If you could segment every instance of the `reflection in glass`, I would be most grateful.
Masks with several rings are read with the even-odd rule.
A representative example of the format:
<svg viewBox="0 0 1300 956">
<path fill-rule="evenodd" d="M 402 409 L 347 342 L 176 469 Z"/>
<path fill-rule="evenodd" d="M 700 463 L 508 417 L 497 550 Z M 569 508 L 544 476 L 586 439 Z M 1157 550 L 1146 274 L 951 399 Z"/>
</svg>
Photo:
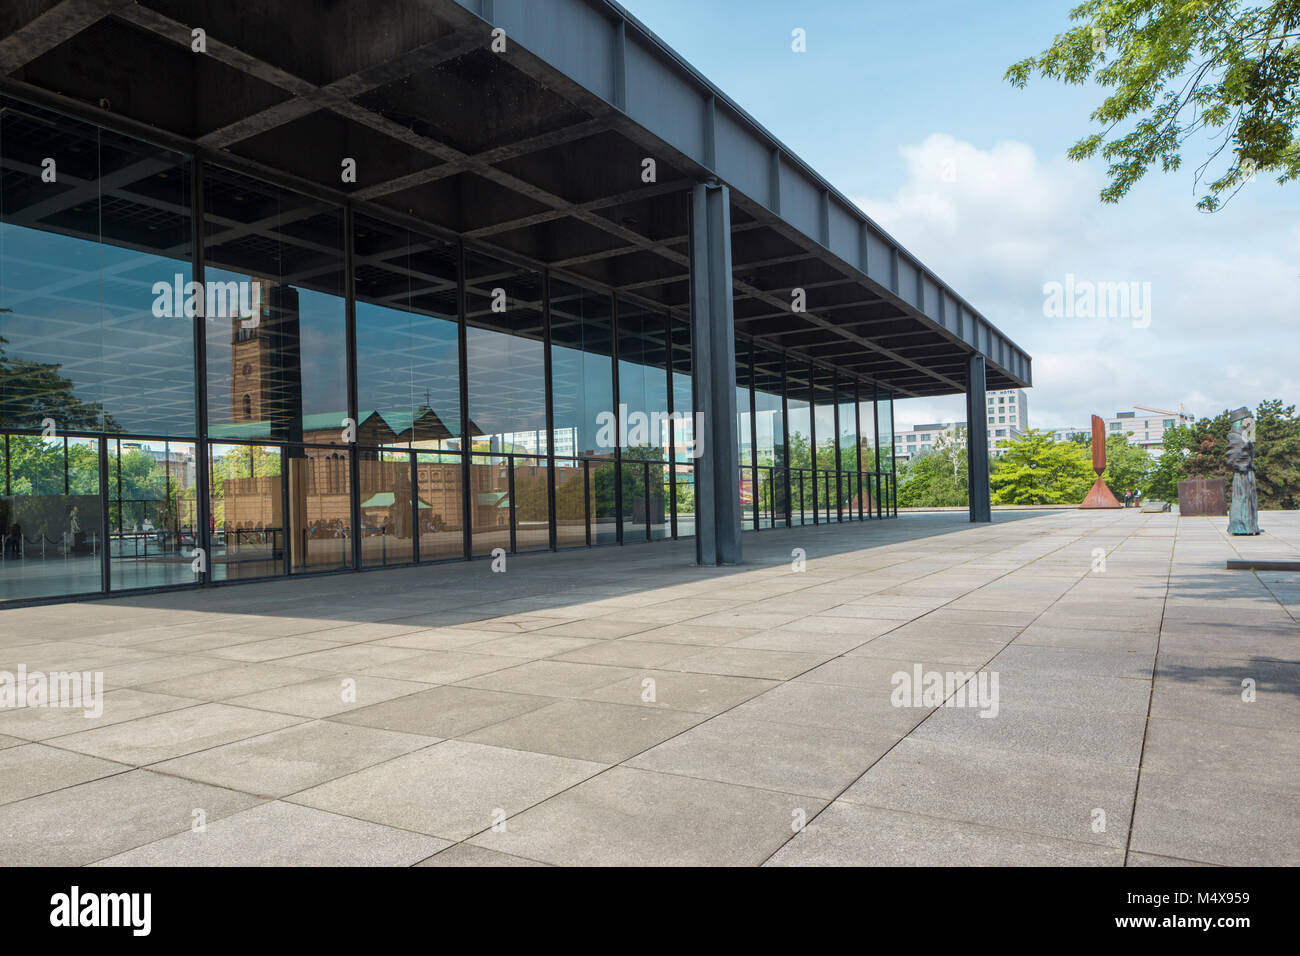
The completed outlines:
<svg viewBox="0 0 1300 956">
<path fill-rule="evenodd" d="M 555 458 L 556 486 L 556 519 L 557 547 L 561 548 L 583 546 L 587 544 L 587 469 L 583 460 Z"/>
<path fill-rule="evenodd" d="M 600 428 L 615 411 L 613 399 L 612 332 L 611 300 L 608 293 L 598 293 L 552 278 L 550 288 L 555 455 L 560 456 L 612 457 L 619 440 L 618 432 L 610 427 Z M 634 380 L 629 386 L 634 394 L 637 385 Z"/>
<path fill-rule="evenodd" d="M 526 456 L 514 456 L 514 487 L 516 538 L 515 550 L 522 552 L 548 549 L 550 542 L 546 459 Z"/>
<path fill-rule="evenodd" d="M 99 592 L 103 590 L 102 566 L 104 547 L 98 440 L 6 435 L 3 496 L 0 500 L 0 600 Z"/>
<path fill-rule="evenodd" d="M 617 480 L 616 462 L 608 460 L 590 460 L 589 465 L 589 490 L 588 513 L 590 525 L 590 542 L 594 545 L 618 543 L 617 528 L 616 486 Z"/>
<path fill-rule="evenodd" d="M 456 249 L 452 244 L 412 236 L 408 231 L 357 216 L 354 229 L 359 422 L 358 442 L 363 445 L 398 445 L 440 450 L 457 447 L 461 427 L 460 412 L 457 311 Z"/>
<path fill-rule="evenodd" d="M 874 386 L 863 384 L 860 391 L 861 401 L 858 407 L 859 439 L 859 454 L 866 487 L 865 502 L 866 518 L 878 517 L 877 506 L 880 491 L 875 443 L 876 414 L 873 396 Z"/>
<path fill-rule="evenodd" d="M 511 500 L 510 492 L 511 474 L 510 461 L 507 456 L 472 455 L 470 468 L 471 486 L 473 549 L 473 555 L 486 555 L 499 548 L 508 552 L 512 550 L 511 535 Z"/>
<path fill-rule="evenodd" d="M 192 279 L 188 159 L 21 102 L 0 98 L 0 427 L 42 430 L 49 420 L 58 430 L 194 436 L 194 320 L 175 310 L 172 288 L 180 290 Z M 57 180 L 43 182 L 45 157 L 57 157 Z"/>
<path fill-rule="evenodd" d="M 190 443 L 125 438 L 108 440 L 108 483 L 111 573 L 110 585 L 113 590 L 192 583 L 198 578 L 192 567 L 193 549 L 199 544 L 196 494 L 197 464 L 194 444 Z"/>
<path fill-rule="evenodd" d="M 675 465 L 672 476 L 673 506 L 676 512 L 676 536 L 681 537 L 693 536 L 695 532 L 694 509 L 694 458 L 689 453 L 694 439 L 693 366 L 690 322 L 688 318 L 674 315 L 670 320 L 670 329 L 672 364 L 672 394 L 674 458 Z"/>
<path fill-rule="evenodd" d="M 812 431 L 810 368 L 806 363 L 790 360 L 786 364 L 787 386 L 787 411 L 788 417 L 791 505 L 795 524 L 812 523 L 814 508 L 813 486 Z"/>
<path fill-rule="evenodd" d="M 349 461 L 347 450 L 339 449 L 289 447 L 286 451 L 286 492 L 288 501 L 290 565 L 292 573 L 342 569 L 352 565 L 351 539 L 352 534 Z"/>
<path fill-rule="evenodd" d="M 261 445 L 214 445 L 210 446 L 210 493 L 213 525 L 209 566 L 213 581 L 285 574 L 284 491 L 282 480 L 283 461 L 280 447 Z"/>
<path fill-rule="evenodd" d="M 419 555 L 422 562 L 464 557 L 463 518 L 463 484 L 462 459 L 460 454 L 430 453 L 419 452 L 416 456 L 417 466 L 417 494 L 421 505 L 419 511 Z"/>
<path fill-rule="evenodd" d="M 408 452 L 384 450 L 362 457 L 359 463 L 362 526 L 361 537 L 363 566 L 370 566 L 408 563 L 414 560 L 414 547 L 416 539 L 416 508 L 425 513 L 430 507 L 426 501 L 414 502 L 412 456 Z"/>
<path fill-rule="evenodd" d="M 207 167 L 204 178 L 205 209 L 208 225 L 206 244 L 206 294 L 212 305 L 206 318 L 209 435 L 221 439 L 341 444 L 348 411 L 346 379 L 347 350 L 342 213 L 337 207 L 216 167 Z"/>
<path fill-rule="evenodd" d="M 863 509 L 860 469 L 858 464 L 856 383 L 851 379 L 841 376 L 838 381 L 838 405 L 837 414 L 840 476 L 838 484 L 841 520 L 859 520 Z"/>
<path fill-rule="evenodd" d="M 787 460 L 784 432 L 782 354 L 774 350 L 756 346 L 754 365 L 755 398 L 756 460 L 759 467 L 759 512 L 762 527 L 772 527 L 778 523 L 784 523 L 786 511 L 785 494 Z"/>
<path fill-rule="evenodd" d="M 466 253 L 465 289 L 469 410 L 473 448 L 481 452 L 543 454 L 547 451 L 545 428 L 545 385 L 541 275 L 476 253 Z"/>
<path fill-rule="evenodd" d="M 738 462 L 740 467 L 738 478 L 738 490 L 742 529 L 755 528 L 755 497 L 753 465 L 754 461 L 751 425 L 750 394 L 752 383 L 751 358 L 751 341 L 738 339 L 735 343 L 736 369 L 736 386 L 735 390 Z"/>
</svg>

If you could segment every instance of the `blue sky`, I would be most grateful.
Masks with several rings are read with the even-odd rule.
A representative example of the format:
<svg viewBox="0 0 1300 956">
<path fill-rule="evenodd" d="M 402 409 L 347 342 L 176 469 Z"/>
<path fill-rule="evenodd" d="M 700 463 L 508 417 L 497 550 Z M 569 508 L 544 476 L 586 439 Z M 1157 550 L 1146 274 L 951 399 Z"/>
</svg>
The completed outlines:
<svg viewBox="0 0 1300 956">
<path fill-rule="evenodd" d="M 1068 23 L 1069 2 L 982 3 L 930 0 L 899 3 L 876 0 L 625 0 L 628 9 L 879 222 L 1033 356 L 1035 387 L 1029 394 L 1030 424 L 1039 427 L 1085 424 L 1091 412 L 1106 415 L 1138 403 L 1206 414 L 1276 396 L 1300 404 L 1300 185 L 1278 186 L 1262 177 L 1214 216 L 1196 212 L 1192 170 L 1203 157 L 1189 150 L 1180 173 L 1149 175 L 1119 207 L 1099 204 L 1104 164 L 1069 162 L 1063 153 L 1093 126 L 1087 117 L 1103 91 L 1035 80 L 1022 92 L 1001 79 L 1008 64 L 1044 49 Z M 1044 283 L 1066 281 L 1067 274 L 1084 281 L 1136 283 L 1150 294 L 1150 324 L 1127 317 L 1065 318 L 1044 316 Z M 961 398 L 900 402 L 897 418 L 903 424 L 964 418 Z M 807 53 L 791 52 L 791 30 L 806 30 Z"/>
</svg>

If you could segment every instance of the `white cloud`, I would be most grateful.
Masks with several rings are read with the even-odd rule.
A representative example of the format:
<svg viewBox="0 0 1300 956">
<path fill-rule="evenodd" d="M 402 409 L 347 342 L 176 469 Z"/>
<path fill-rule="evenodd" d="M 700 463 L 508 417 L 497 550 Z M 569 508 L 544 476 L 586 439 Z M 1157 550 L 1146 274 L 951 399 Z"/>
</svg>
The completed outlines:
<svg viewBox="0 0 1300 956">
<path fill-rule="evenodd" d="M 899 150 L 908 178 L 892 196 L 857 198 L 858 204 L 1033 357 L 1035 387 L 1030 393 L 1030 423 L 1036 427 L 1083 424 L 1091 413 L 1107 415 L 1138 403 L 1175 409 L 1181 401 L 1196 416 L 1276 397 L 1300 404 L 1300 219 L 1279 200 L 1295 193 L 1262 181 L 1215 216 L 1196 213 L 1190 193 L 1174 195 L 1167 182 L 1144 182 L 1118 206 L 1102 205 L 1096 197 L 1104 181 L 1099 169 L 1058 156 L 1043 160 L 1027 144 L 1003 141 L 986 150 L 944 134 Z M 1151 323 L 1136 329 L 1131 318 L 1044 318 L 1044 283 L 1065 281 L 1068 274 L 1085 281 L 1151 283 Z M 897 419 L 906 424 L 964 418 L 964 402 L 959 398 L 901 402 Z"/>
</svg>

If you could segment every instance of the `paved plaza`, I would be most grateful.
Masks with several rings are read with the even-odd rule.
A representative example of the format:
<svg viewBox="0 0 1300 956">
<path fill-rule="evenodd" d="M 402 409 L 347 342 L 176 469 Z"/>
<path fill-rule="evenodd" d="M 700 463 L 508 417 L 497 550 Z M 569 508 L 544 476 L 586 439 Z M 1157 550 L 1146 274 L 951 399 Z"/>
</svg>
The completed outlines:
<svg viewBox="0 0 1300 956">
<path fill-rule="evenodd" d="M 997 512 L 991 525 L 971 525 L 964 514 L 907 514 L 896 520 L 747 533 L 743 567 L 696 568 L 691 540 L 510 558 L 504 574 L 482 561 L 0 611 L 0 670 L 103 672 L 102 715 L 62 706 L 0 709 L 0 865 L 459 865 L 1298 864 L 1300 851 L 1300 574 L 1224 570 L 1226 558 L 1300 556 L 1300 513 L 1264 513 L 1260 539 L 1229 539 L 1225 520 L 1120 511 Z M 946 682 L 938 701 L 925 692 L 932 674 Z"/>
</svg>

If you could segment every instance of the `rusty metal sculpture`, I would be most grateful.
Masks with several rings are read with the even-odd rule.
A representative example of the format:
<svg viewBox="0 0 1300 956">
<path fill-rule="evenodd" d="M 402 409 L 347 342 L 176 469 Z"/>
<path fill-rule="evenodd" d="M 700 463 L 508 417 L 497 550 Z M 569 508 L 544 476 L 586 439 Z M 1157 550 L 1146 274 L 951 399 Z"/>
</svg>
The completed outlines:
<svg viewBox="0 0 1300 956">
<path fill-rule="evenodd" d="M 1259 535 L 1257 493 L 1254 463 L 1255 421 L 1248 408 L 1239 408 L 1230 414 L 1231 427 L 1228 437 L 1227 462 L 1232 472 L 1232 498 L 1228 531 L 1234 535 Z"/>
<path fill-rule="evenodd" d="M 1092 460 L 1093 468 L 1098 477 L 1081 504 L 1079 509 L 1117 509 L 1122 507 L 1101 476 L 1106 467 L 1106 437 L 1103 419 L 1098 416 L 1092 415 Z"/>
</svg>

